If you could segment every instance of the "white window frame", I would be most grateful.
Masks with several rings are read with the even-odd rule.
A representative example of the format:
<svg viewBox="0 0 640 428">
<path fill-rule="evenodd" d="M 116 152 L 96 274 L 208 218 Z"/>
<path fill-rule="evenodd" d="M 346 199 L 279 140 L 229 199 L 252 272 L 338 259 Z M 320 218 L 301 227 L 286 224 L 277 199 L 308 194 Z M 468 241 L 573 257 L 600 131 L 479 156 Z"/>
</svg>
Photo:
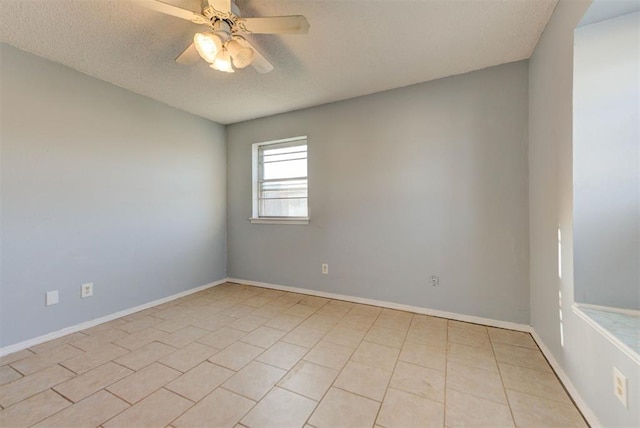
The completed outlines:
<svg viewBox="0 0 640 428">
<path fill-rule="evenodd" d="M 261 146 L 286 143 L 292 143 L 302 141 L 307 142 L 307 166 L 308 164 L 308 139 L 306 135 L 289 138 L 256 143 L 252 144 L 252 217 L 249 219 L 251 223 L 258 224 L 289 224 L 304 225 L 309 224 L 309 216 L 305 217 L 260 217 L 258 209 L 259 185 L 258 187 L 259 175 L 259 150 Z M 309 213 L 309 195 L 307 192 L 307 213 Z M 309 175 L 307 169 L 307 187 L 309 183 Z"/>
</svg>

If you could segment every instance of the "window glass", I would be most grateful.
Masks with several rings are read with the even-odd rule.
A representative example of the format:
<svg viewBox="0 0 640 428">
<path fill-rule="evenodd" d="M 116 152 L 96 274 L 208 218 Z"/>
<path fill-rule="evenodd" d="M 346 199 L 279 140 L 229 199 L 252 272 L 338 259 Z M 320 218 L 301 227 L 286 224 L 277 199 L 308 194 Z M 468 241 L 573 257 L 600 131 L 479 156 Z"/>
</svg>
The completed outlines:
<svg viewBox="0 0 640 428">
<path fill-rule="evenodd" d="M 257 189 L 257 198 L 254 202 L 254 213 L 259 217 L 273 218 L 308 217 L 307 146 L 306 137 L 293 141 L 266 143 L 258 143 L 257 158 L 257 181 L 254 185 Z"/>
</svg>

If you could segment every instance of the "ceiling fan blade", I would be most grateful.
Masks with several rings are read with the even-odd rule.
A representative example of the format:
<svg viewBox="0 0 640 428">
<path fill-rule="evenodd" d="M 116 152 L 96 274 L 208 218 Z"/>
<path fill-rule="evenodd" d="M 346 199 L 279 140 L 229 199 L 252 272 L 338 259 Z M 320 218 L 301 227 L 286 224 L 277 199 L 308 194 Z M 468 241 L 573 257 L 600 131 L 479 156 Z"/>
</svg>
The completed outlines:
<svg viewBox="0 0 640 428">
<path fill-rule="evenodd" d="M 208 2 L 209 6 L 213 7 L 215 10 L 223 13 L 227 13 L 231 11 L 231 0 L 208 0 Z"/>
<path fill-rule="evenodd" d="M 191 43 L 176 59 L 175 61 L 180 64 L 187 65 L 191 65 L 197 62 L 201 58 L 196 48 L 194 43 Z"/>
<path fill-rule="evenodd" d="M 180 18 L 191 21 L 197 24 L 205 24 L 207 21 L 205 17 L 198 13 L 171 5 L 157 0 L 138 0 L 143 6 L 149 9 L 162 13 Z"/>
<path fill-rule="evenodd" d="M 237 21 L 238 26 L 242 32 L 249 33 L 274 34 L 296 34 L 307 33 L 309 29 L 309 24 L 306 18 L 301 15 L 292 15 L 290 16 L 283 16 L 252 18 L 239 18 Z"/>
<path fill-rule="evenodd" d="M 238 37 L 237 41 L 245 47 L 251 48 L 254 52 L 254 56 L 251 65 L 255 70 L 262 74 L 267 73 L 273 70 L 273 65 L 253 46 L 249 42 L 244 39 Z"/>
</svg>

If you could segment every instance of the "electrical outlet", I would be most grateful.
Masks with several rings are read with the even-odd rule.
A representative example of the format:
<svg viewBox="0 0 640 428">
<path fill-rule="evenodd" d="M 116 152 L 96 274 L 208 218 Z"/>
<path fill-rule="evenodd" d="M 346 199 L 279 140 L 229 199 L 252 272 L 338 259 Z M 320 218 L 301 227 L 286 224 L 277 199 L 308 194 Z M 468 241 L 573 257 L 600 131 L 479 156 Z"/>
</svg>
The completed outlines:
<svg viewBox="0 0 640 428">
<path fill-rule="evenodd" d="M 93 283 L 86 283 L 81 285 L 81 297 L 84 298 L 89 297 L 93 295 Z"/>
<path fill-rule="evenodd" d="M 326 264 L 322 264 L 322 274 L 328 274 L 329 272 L 329 268 L 328 264 L 324 263 Z"/>
<path fill-rule="evenodd" d="M 46 293 L 46 303 L 45 301 L 46 306 L 54 305 L 59 303 L 59 295 L 58 290 L 54 290 Z"/>
<path fill-rule="evenodd" d="M 431 286 L 436 287 L 440 286 L 439 285 L 439 277 L 435 275 L 432 275 L 430 279 L 430 282 Z"/>
<path fill-rule="evenodd" d="M 614 390 L 614 394 L 626 408 L 627 406 L 627 379 L 614 365 L 613 370 Z"/>
</svg>

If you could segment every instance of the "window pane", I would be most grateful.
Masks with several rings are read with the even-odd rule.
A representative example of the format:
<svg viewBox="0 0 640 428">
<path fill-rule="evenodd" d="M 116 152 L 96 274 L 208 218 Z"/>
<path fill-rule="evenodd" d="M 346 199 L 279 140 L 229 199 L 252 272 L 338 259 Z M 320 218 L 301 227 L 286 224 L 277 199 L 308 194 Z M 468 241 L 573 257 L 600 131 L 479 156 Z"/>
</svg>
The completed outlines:
<svg viewBox="0 0 640 428">
<path fill-rule="evenodd" d="M 261 148 L 263 155 L 268 156 L 270 155 L 283 154 L 295 152 L 306 151 L 308 146 L 306 144 L 298 145 L 291 145 L 283 147 L 278 144 L 272 145 L 274 146 L 266 145 Z"/>
<path fill-rule="evenodd" d="M 259 198 L 263 199 L 276 198 L 303 198 L 307 197 L 307 179 L 301 180 L 273 181 L 260 183 Z"/>
<path fill-rule="evenodd" d="M 271 179 L 286 178 L 303 177 L 307 176 L 307 159 L 300 159 L 296 160 L 268 163 L 264 163 L 263 168 L 263 179 Z"/>
<path fill-rule="evenodd" d="M 258 150 L 258 174 L 256 207 L 258 217 L 276 217 L 280 218 L 293 217 L 308 217 L 307 148 L 306 140 L 301 139 L 296 141 L 268 144 L 260 144 Z"/>
<path fill-rule="evenodd" d="M 275 162 L 285 160 L 302 159 L 306 159 L 307 155 L 306 151 L 298 151 L 290 153 L 283 154 L 263 155 L 263 163 Z"/>
<path fill-rule="evenodd" d="M 294 199 L 263 199 L 259 201 L 259 215 L 262 217 L 308 217 L 307 198 L 296 198 Z"/>
</svg>

